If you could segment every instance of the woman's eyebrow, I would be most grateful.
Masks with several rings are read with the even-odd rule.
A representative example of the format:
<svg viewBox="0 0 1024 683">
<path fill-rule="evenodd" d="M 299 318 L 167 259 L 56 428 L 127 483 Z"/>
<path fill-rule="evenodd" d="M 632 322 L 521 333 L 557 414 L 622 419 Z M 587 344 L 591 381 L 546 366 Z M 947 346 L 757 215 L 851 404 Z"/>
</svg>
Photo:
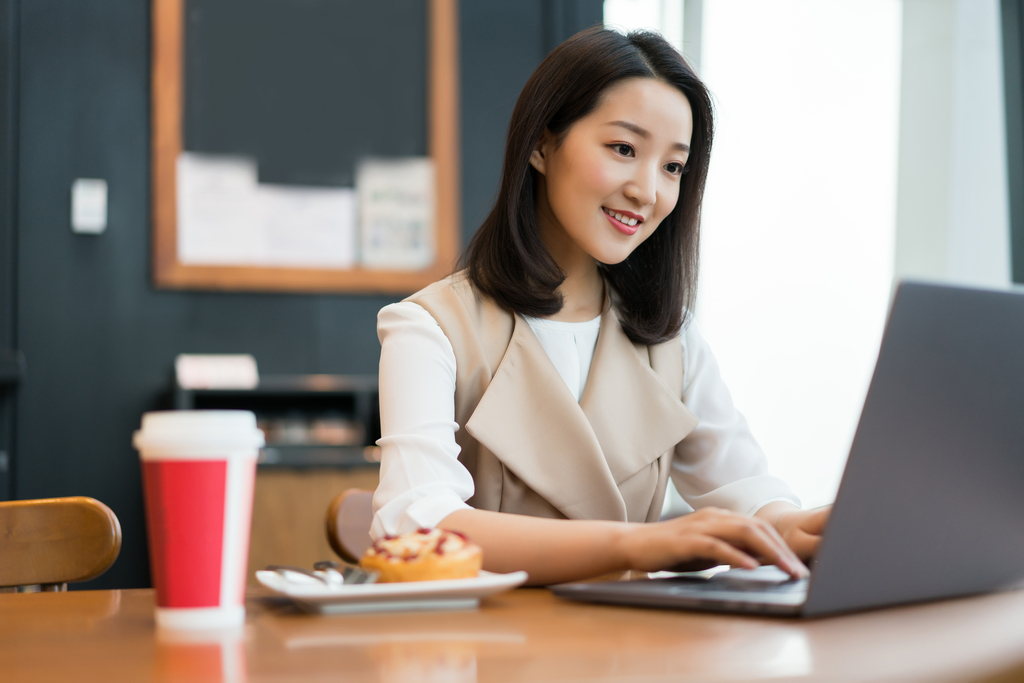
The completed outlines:
<svg viewBox="0 0 1024 683">
<path fill-rule="evenodd" d="M 607 125 L 612 125 L 624 128 L 636 134 L 645 139 L 649 139 L 651 135 L 649 131 L 631 122 L 622 120 L 610 121 Z M 677 142 L 672 145 L 673 149 L 677 149 L 682 152 L 688 152 L 691 150 L 688 144 Z"/>
</svg>

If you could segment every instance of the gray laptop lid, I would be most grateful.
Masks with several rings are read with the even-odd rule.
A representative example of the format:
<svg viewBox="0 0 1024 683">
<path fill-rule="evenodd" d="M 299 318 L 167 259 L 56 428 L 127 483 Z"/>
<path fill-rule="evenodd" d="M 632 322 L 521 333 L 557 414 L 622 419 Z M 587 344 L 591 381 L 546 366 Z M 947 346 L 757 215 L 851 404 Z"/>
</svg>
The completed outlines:
<svg viewBox="0 0 1024 683">
<path fill-rule="evenodd" d="M 815 563 L 804 615 L 814 615 L 996 590 L 1024 579 L 1024 294 L 978 290 L 904 282 L 897 291 L 884 336 L 879 357 L 831 517 Z"/>
</svg>

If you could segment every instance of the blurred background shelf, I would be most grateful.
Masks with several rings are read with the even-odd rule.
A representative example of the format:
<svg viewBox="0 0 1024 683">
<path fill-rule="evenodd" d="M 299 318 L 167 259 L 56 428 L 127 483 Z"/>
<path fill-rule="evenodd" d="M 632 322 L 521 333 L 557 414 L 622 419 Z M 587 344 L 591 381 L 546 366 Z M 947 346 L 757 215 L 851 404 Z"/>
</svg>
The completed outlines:
<svg viewBox="0 0 1024 683">
<path fill-rule="evenodd" d="M 241 409 L 254 411 L 268 443 L 261 453 L 259 463 L 260 469 L 277 467 L 294 468 L 334 467 L 332 468 L 379 467 L 379 451 L 374 444 L 380 435 L 377 377 L 372 375 L 270 375 L 261 377 L 257 386 L 251 389 L 188 389 L 175 384 L 173 402 L 175 409 Z"/>
<path fill-rule="evenodd" d="M 267 446 L 261 450 L 256 478 L 248 575 L 250 583 L 255 583 L 254 572 L 272 563 L 309 567 L 316 561 L 335 558 L 325 538 L 324 519 L 328 506 L 335 497 L 349 488 L 375 489 L 379 478 L 379 448 L 374 444 L 380 435 L 377 377 L 372 375 L 265 375 L 253 389 L 186 389 L 175 383 L 173 391 L 174 409 L 240 409 L 253 411 L 267 438 Z"/>
<path fill-rule="evenodd" d="M 268 444 L 261 452 L 259 463 L 260 468 L 275 467 L 308 468 L 313 467 L 332 467 L 342 469 L 360 467 L 379 467 L 379 448 L 375 446 L 360 447 L 356 446 L 349 446 L 278 444 Z"/>
</svg>

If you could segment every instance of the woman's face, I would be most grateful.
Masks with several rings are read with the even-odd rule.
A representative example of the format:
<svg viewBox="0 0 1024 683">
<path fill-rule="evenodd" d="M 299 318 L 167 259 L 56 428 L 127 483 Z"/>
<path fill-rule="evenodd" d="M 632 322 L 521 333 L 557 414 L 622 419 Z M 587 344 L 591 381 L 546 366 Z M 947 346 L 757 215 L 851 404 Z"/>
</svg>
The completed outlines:
<svg viewBox="0 0 1024 683">
<path fill-rule="evenodd" d="M 613 264 L 621 262 L 652 233 L 674 207 L 678 197 L 682 170 L 687 160 L 693 124 L 690 103 L 678 89 L 653 78 L 630 78 L 612 85 L 603 94 L 596 109 L 570 126 L 560 145 L 547 133 L 531 156 L 531 164 L 543 177 L 538 194 L 538 223 L 542 237 L 556 259 L 574 246 L 599 262 Z"/>
</svg>

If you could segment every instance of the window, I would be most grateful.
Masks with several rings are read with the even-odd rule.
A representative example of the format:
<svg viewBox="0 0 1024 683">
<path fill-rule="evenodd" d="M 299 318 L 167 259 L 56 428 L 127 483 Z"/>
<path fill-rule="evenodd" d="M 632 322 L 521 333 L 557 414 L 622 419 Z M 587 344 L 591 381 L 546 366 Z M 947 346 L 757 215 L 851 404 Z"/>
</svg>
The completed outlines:
<svg viewBox="0 0 1024 683">
<path fill-rule="evenodd" d="M 716 98 L 718 126 L 703 213 L 701 283 L 696 321 L 718 358 L 725 381 L 768 456 L 772 473 L 788 481 L 808 508 L 833 500 L 877 354 L 892 282 L 895 235 L 901 20 L 900 0 L 702 0 L 700 73 Z M 642 0 L 607 0 L 606 23 L 632 29 L 658 12 L 639 10 Z M 637 21 L 625 26 L 621 6 L 628 5 Z"/>
</svg>

